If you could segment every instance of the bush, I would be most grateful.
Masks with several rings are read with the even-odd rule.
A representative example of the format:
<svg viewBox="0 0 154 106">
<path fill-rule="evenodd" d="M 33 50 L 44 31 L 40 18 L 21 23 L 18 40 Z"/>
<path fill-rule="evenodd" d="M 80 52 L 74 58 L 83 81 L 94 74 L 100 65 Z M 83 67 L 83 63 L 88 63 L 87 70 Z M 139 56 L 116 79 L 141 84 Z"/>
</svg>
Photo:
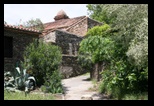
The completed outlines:
<svg viewBox="0 0 154 106">
<path fill-rule="evenodd" d="M 100 85 L 100 92 L 103 93 L 111 94 L 113 98 L 121 99 L 127 94 L 132 92 L 136 93 L 149 91 L 148 90 L 148 83 L 147 76 L 146 78 L 148 72 L 145 73 L 144 71 L 138 70 L 134 68 L 134 67 L 130 65 L 128 61 L 126 61 L 120 60 L 122 61 L 117 61 L 113 64 L 110 64 L 109 68 L 108 68 L 101 73 L 102 75 L 102 79 L 103 79 Z M 148 70 L 147 68 L 146 70 Z"/>
<path fill-rule="evenodd" d="M 55 70 L 51 76 L 49 75 L 47 75 L 48 79 L 49 80 L 46 80 L 44 84 L 41 88 L 43 92 L 50 93 L 48 92 L 53 93 L 63 93 L 63 90 L 61 81 L 61 77 L 60 72 L 56 70 L 56 72 Z"/>
<path fill-rule="evenodd" d="M 99 57 L 99 61 L 103 61 L 108 57 L 112 57 L 106 59 L 108 60 L 108 64 L 104 67 L 107 69 L 102 71 L 108 71 L 102 73 L 102 82 L 100 86 L 100 91 L 103 92 L 110 93 L 115 97 L 119 99 L 123 99 L 124 95 L 132 92 L 136 93 L 136 94 L 140 92 L 147 92 L 148 90 L 148 5 L 142 5 L 144 4 L 138 5 L 106 5 L 98 4 L 100 5 L 94 4 L 96 5 L 89 5 L 87 6 L 92 18 L 101 20 L 102 21 L 106 21 L 110 24 L 111 28 L 107 26 L 103 28 L 104 27 L 100 26 L 95 27 L 88 31 L 88 35 L 105 37 L 103 39 L 109 37 L 113 43 L 112 45 L 105 45 L 100 48 L 99 51 L 103 50 L 105 48 L 111 48 L 105 50 L 108 52 L 100 53 L 102 58 Z M 87 47 L 87 45 L 83 43 L 86 47 L 87 48 L 91 46 L 93 45 L 89 43 Z M 92 39 L 96 47 L 99 47 L 99 44 L 95 43 Z M 111 50 L 114 52 L 110 54 L 106 53 L 112 51 Z M 93 50 L 94 47 L 91 47 L 93 51 L 95 52 L 97 51 Z M 106 30 L 101 30 L 103 29 L 108 29 Z M 101 15 L 104 14 L 104 16 Z M 114 45 L 114 47 L 111 46 Z"/>
<path fill-rule="evenodd" d="M 61 51 L 59 47 L 51 44 L 44 43 L 44 42 L 40 40 L 38 41 L 39 40 L 34 40 L 33 44 L 32 42 L 28 47 L 27 46 L 24 52 L 24 61 L 22 62 L 22 66 L 26 68 L 27 69 L 32 69 L 31 72 L 32 70 L 31 74 L 33 74 L 33 75 L 36 79 L 37 86 L 40 86 L 44 84 L 44 83 L 47 79 L 47 75 L 52 75 L 52 73 L 56 70 L 58 70 L 58 68 L 61 62 L 62 58 L 62 56 Z"/>
<path fill-rule="evenodd" d="M 96 26 L 88 30 L 87 34 L 85 35 L 89 36 L 87 35 L 94 36 L 100 36 L 104 37 L 109 36 L 111 28 L 110 27 L 108 24 L 105 24 L 101 26 Z"/>
</svg>

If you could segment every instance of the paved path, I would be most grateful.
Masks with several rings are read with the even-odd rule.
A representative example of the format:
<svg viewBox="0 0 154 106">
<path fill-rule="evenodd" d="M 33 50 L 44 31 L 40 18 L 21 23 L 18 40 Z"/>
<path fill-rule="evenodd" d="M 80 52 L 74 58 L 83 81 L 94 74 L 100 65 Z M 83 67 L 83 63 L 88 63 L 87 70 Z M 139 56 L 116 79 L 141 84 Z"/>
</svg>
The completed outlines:
<svg viewBox="0 0 154 106">
<path fill-rule="evenodd" d="M 84 97 L 82 96 L 87 97 L 85 96 L 91 97 L 94 99 L 92 100 L 97 100 L 101 98 L 97 92 L 94 92 L 87 89 L 94 87 L 93 86 L 92 81 L 89 80 L 90 75 L 89 77 L 89 75 L 81 75 L 83 76 L 79 76 L 67 79 L 63 79 L 62 81 L 63 87 L 64 85 L 65 93 L 64 100 L 81 100 L 81 97 Z"/>
</svg>

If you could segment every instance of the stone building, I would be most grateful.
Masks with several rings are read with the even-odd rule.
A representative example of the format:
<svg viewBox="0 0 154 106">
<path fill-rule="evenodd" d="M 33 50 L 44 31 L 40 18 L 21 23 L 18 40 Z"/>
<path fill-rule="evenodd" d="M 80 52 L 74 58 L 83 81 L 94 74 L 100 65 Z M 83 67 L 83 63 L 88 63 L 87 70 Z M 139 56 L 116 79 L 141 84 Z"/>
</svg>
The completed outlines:
<svg viewBox="0 0 154 106">
<path fill-rule="evenodd" d="M 71 18 L 62 10 L 60 11 L 59 11 L 55 17 L 54 16 L 55 21 L 46 23 L 44 23 L 44 28 L 43 32 L 39 32 L 39 31 L 16 26 L 8 25 L 4 24 L 4 70 L 7 71 L 12 71 L 12 70 L 16 63 L 23 59 L 22 56 L 24 50 L 27 45 L 31 42 L 32 42 L 33 38 L 37 38 L 42 39 L 47 43 L 51 43 L 61 47 L 62 51 L 62 62 L 60 68 L 60 70 L 65 78 L 67 78 L 79 75 L 84 73 L 88 71 L 81 68 L 80 64 L 78 64 L 77 57 L 79 48 L 79 44 L 81 41 L 85 36 L 88 30 L 89 29 L 95 26 L 104 24 L 85 16 L 82 16 Z"/>
<path fill-rule="evenodd" d="M 59 11 L 55 17 L 54 16 L 55 21 L 46 23 L 44 23 L 44 31 L 43 31 L 41 36 L 39 37 L 42 39 L 46 42 L 55 44 L 61 47 L 62 49 L 63 57 L 62 64 L 60 69 L 64 76 L 66 78 L 78 75 L 83 73 L 86 72 L 86 71 L 81 68 L 77 61 L 77 57 L 79 46 L 79 44 L 81 41 L 85 36 L 88 30 L 89 29 L 93 27 L 98 25 L 102 25 L 103 23 L 97 21 L 90 18 L 86 16 L 75 17 L 73 18 L 69 18 L 66 13 L 62 10 L 60 11 Z"/>
<path fill-rule="evenodd" d="M 23 52 L 25 48 L 28 44 L 32 42 L 33 38 L 39 38 L 40 32 L 36 30 L 24 28 L 21 25 L 20 27 L 16 26 L 15 26 L 4 24 L 4 71 L 12 71 L 17 62 L 20 62 L 18 61 L 23 60 Z"/>
</svg>

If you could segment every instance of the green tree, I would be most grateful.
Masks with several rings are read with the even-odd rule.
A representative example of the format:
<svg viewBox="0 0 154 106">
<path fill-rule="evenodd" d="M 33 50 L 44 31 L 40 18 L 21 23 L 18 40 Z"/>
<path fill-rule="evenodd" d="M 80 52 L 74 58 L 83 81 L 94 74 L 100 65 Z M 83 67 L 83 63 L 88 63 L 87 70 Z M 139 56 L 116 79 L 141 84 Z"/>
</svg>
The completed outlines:
<svg viewBox="0 0 154 106">
<path fill-rule="evenodd" d="M 136 67 L 137 65 L 138 69 L 139 69 L 143 67 L 147 67 L 148 65 L 148 20 L 146 19 L 145 18 L 141 24 L 136 26 L 135 36 L 133 40 L 131 40 L 129 48 L 127 52 L 128 53 L 126 53 L 129 58 L 130 63 L 135 64 Z"/>
<path fill-rule="evenodd" d="M 97 36 L 95 35 L 99 36 L 103 36 L 104 37 L 109 36 L 111 29 L 111 27 L 107 24 L 105 24 L 101 26 L 96 26 L 94 27 L 89 30 L 88 31 L 86 35 L 89 36 L 87 35 L 93 36 Z"/>
<path fill-rule="evenodd" d="M 148 5 L 146 4 L 89 4 L 87 5 L 88 11 L 88 12 L 90 15 L 90 17 L 96 20 L 105 22 L 111 26 L 114 30 L 118 30 L 118 33 L 117 33 L 119 40 L 123 42 L 123 45 L 125 45 L 127 49 L 129 45 L 129 43 L 135 36 L 135 34 L 136 26 L 140 25 L 143 21 L 144 19 L 148 19 Z M 105 12 L 107 14 L 102 14 Z M 108 18 L 103 18 L 103 17 L 107 17 Z"/>
<path fill-rule="evenodd" d="M 105 22 L 111 26 L 110 35 L 110 39 L 115 42 L 114 43 L 114 52 L 111 57 L 110 64 L 106 67 L 106 71 L 102 72 L 103 82 L 102 80 L 101 89 L 103 93 L 106 89 L 106 91 L 110 91 L 120 99 L 124 93 L 128 92 L 132 92 L 147 91 L 148 83 L 148 5 L 146 4 L 90 4 L 88 5 L 87 5 L 89 13 L 91 18 L 96 19 L 96 20 Z M 105 58 L 108 55 L 104 54 L 103 54 Z"/>
<path fill-rule="evenodd" d="M 88 14 L 91 18 L 99 21 L 102 22 L 109 24 L 113 22 L 111 21 L 114 21 L 114 17 L 110 18 L 112 17 L 108 17 L 108 12 L 107 14 L 106 8 L 104 8 L 102 4 L 88 4 L 87 6 L 88 10 Z"/>
<path fill-rule="evenodd" d="M 37 19 L 31 19 L 25 22 L 23 22 L 23 26 L 28 28 L 32 28 L 37 30 L 42 31 L 44 30 L 44 26 L 42 22 L 39 18 L 35 18 Z"/>
<path fill-rule="evenodd" d="M 88 4 L 87 6 L 90 17 L 97 20 L 106 22 L 107 23 L 111 26 L 113 31 L 117 31 L 116 32 L 112 38 L 116 43 L 117 47 L 118 45 L 119 52 L 117 52 L 121 58 L 126 59 L 128 59 L 131 64 L 137 66 L 138 69 L 142 69 L 143 68 L 147 69 L 148 65 L 148 21 L 148 4 Z"/>
<path fill-rule="evenodd" d="M 89 70 L 93 67 L 91 66 L 95 65 L 95 69 L 93 70 L 91 70 L 91 76 L 94 71 L 95 72 L 97 73 L 96 76 L 92 76 L 90 77 L 93 79 L 99 80 L 99 73 L 102 69 L 101 67 L 105 60 L 106 63 L 107 62 L 113 57 L 111 57 L 114 52 L 113 50 L 114 46 L 112 39 L 111 39 L 108 37 L 110 33 L 110 26 L 106 24 L 105 24 L 101 26 L 96 26 L 87 31 L 87 38 L 83 39 L 80 44 L 79 53 L 79 54 L 78 58 L 81 63 L 83 67 L 88 68 Z M 91 67 L 89 67 L 90 65 Z"/>
</svg>

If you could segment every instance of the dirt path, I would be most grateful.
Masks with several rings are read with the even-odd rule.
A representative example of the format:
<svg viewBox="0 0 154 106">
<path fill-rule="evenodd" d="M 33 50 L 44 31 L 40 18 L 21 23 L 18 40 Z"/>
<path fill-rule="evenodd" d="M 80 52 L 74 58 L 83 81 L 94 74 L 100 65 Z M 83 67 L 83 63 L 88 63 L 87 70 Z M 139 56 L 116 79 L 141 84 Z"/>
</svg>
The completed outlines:
<svg viewBox="0 0 154 106">
<path fill-rule="evenodd" d="M 99 100 L 103 98 L 102 95 L 98 94 L 98 92 L 91 91 L 88 89 L 93 87 L 92 81 L 89 80 L 89 75 L 81 75 L 83 76 L 79 76 L 67 79 L 63 79 L 62 81 L 63 87 L 64 85 L 65 93 L 64 100 L 81 100 L 81 98 L 84 99 L 90 99 L 92 97 L 93 100 Z"/>
</svg>

